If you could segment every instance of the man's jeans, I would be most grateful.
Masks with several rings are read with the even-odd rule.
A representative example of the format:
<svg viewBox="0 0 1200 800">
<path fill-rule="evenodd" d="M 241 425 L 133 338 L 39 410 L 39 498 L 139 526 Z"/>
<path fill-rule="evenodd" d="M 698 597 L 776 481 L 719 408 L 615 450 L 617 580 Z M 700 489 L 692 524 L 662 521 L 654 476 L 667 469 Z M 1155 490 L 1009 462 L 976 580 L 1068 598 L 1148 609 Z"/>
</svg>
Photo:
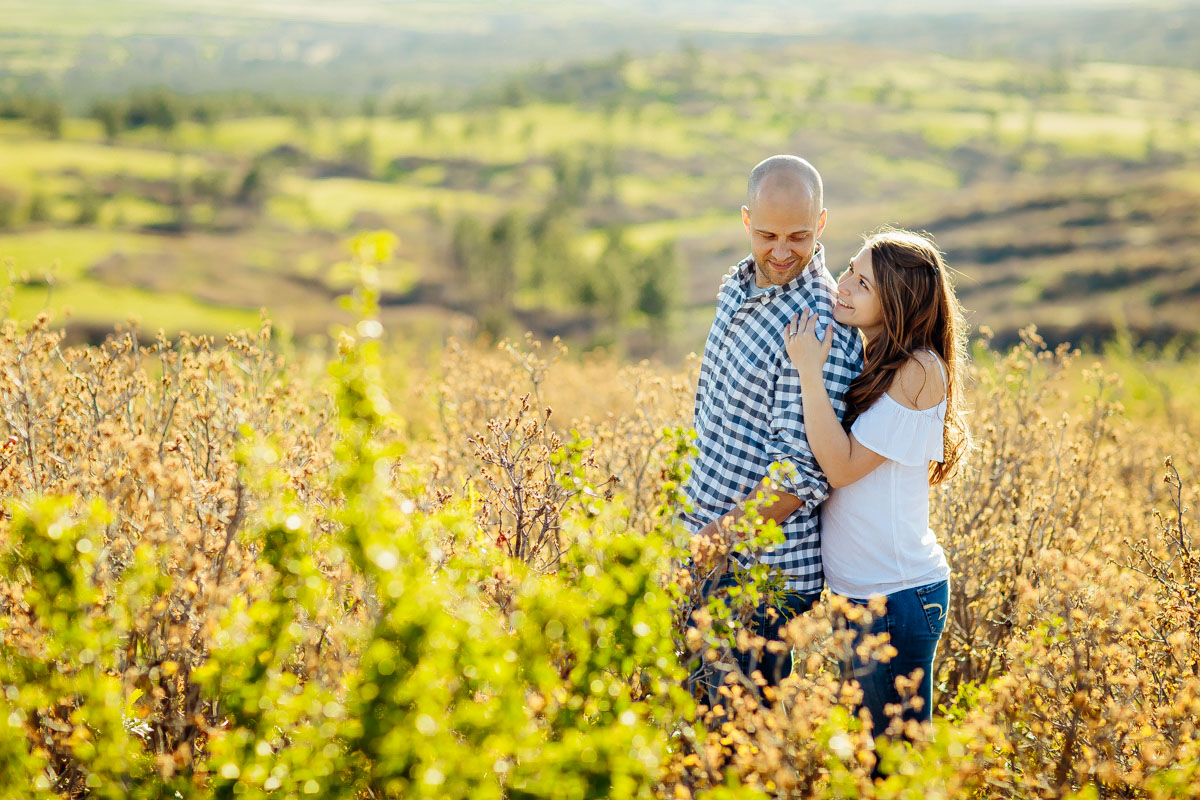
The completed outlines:
<svg viewBox="0 0 1200 800">
<path fill-rule="evenodd" d="M 780 642 L 780 632 L 792 619 L 810 610 L 820 596 L 820 592 L 805 594 L 787 591 L 781 594 L 781 605 L 773 607 L 776 613 L 770 614 L 765 604 L 759 606 L 744 626 L 749 633 L 763 637 L 768 642 Z M 783 653 L 774 653 L 765 647 L 761 653 L 734 648 L 731 654 L 741 672 L 748 678 L 757 670 L 761 672 L 767 686 L 778 687 L 782 680 L 791 674 L 793 667 L 792 651 L 789 645 Z M 710 708 L 726 704 L 718 689 L 724 682 L 730 668 L 703 659 L 702 649 L 699 663 L 689 675 L 689 688 L 701 690 Z M 719 580 L 710 594 L 737 585 L 741 582 L 737 570 L 729 570 Z M 764 699 L 764 704 L 769 706 L 774 704 Z M 689 619 L 688 626 L 694 625 Z"/>
<path fill-rule="evenodd" d="M 918 669 L 924 670 L 916 694 L 924 701 L 919 711 L 905 703 L 902 716 L 904 720 L 930 721 L 932 711 L 932 668 L 936 648 L 945 625 L 949 599 L 949 581 L 943 581 L 890 594 L 886 597 L 886 613 L 867 626 L 858 625 L 849 660 L 841 664 L 845 679 L 857 678 L 864 693 L 862 705 L 871 713 L 873 736 L 883 735 L 890 721 L 885 711 L 886 705 L 903 703 L 894 681 L 899 676 L 910 676 Z M 887 663 L 861 659 L 856 650 L 864 634 L 889 633 L 891 645 L 899 652 Z M 851 599 L 854 604 L 866 606 L 867 600 Z"/>
</svg>

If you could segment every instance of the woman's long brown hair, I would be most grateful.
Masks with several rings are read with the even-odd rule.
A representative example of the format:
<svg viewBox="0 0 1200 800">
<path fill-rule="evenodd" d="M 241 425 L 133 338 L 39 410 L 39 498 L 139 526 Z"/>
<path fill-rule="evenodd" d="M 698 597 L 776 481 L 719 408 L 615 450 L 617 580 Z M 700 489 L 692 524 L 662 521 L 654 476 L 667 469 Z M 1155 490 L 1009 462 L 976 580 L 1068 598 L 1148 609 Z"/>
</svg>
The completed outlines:
<svg viewBox="0 0 1200 800">
<path fill-rule="evenodd" d="M 921 350 L 934 350 L 946 366 L 946 410 L 943 461 L 930 463 L 930 483 L 936 485 L 953 475 L 969 444 L 969 438 L 964 418 L 962 392 L 966 358 L 965 323 L 940 251 L 929 238 L 909 231 L 884 229 L 869 236 L 864 244 L 870 252 L 876 287 L 881 306 L 883 331 L 866 344 L 864 371 L 851 383 L 847 396 L 848 409 L 845 424 L 847 428 L 890 387 L 899 369 Z"/>
</svg>

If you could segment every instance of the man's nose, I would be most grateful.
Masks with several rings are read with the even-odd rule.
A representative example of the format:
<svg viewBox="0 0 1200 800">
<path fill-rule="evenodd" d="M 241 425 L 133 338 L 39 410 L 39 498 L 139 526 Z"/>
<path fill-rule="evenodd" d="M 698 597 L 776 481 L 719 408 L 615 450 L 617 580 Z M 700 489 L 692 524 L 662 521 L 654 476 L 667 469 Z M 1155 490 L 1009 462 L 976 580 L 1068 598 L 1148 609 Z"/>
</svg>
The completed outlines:
<svg viewBox="0 0 1200 800">
<path fill-rule="evenodd" d="M 789 253 L 790 249 L 786 240 L 781 239 L 777 240 L 773 248 L 772 255 L 778 260 L 785 260 Z"/>
</svg>

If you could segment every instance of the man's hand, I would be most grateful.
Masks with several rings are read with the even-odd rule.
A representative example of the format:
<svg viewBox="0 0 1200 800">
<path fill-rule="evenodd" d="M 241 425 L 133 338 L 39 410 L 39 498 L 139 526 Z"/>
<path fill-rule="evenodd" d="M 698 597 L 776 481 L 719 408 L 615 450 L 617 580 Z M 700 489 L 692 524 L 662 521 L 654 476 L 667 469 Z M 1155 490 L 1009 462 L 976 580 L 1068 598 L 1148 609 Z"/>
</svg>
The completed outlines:
<svg viewBox="0 0 1200 800">
<path fill-rule="evenodd" d="M 745 515 L 745 506 L 761 493 L 765 496 L 775 495 L 776 499 L 768 505 L 759 505 L 756 510 L 757 516 L 782 524 L 802 504 L 797 497 L 770 486 L 765 478 L 749 492 L 738 506 L 720 517 L 708 523 L 693 535 L 690 546 L 693 563 L 697 565 L 715 564 L 721 567 L 718 574 L 723 573 L 728 567 L 729 554 L 734 544 L 732 529 Z"/>
</svg>

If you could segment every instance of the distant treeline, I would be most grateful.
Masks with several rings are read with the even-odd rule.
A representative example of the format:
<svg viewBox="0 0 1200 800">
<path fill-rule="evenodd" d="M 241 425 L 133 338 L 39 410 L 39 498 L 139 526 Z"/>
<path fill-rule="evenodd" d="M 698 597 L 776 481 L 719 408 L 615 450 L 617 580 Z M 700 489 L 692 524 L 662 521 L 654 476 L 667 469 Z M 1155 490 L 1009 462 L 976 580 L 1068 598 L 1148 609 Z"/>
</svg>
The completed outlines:
<svg viewBox="0 0 1200 800">
<path fill-rule="evenodd" d="M 643 55 L 666 53 L 685 41 L 708 50 L 779 49 L 810 44 L 865 44 L 889 49 L 1018 60 L 1037 67 L 1086 60 L 1200 68 L 1200 14 L 1194 1 L 1092 8 L 1048 2 L 1020 9 L 1010 4 L 964 5 L 941 13 L 922 13 L 903 4 L 848 4 L 859 8 L 831 9 L 819 31 L 797 24 L 795 15 L 777 31 L 733 31 L 727 22 L 740 14 L 753 20 L 753 9 L 670 0 L 628 14 L 615 7 L 609 19 L 591 9 L 585 24 L 565 16 L 554 20 L 536 10 L 451 2 L 430 5 L 447 18 L 469 13 L 473 26 L 411 26 L 417 11 L 402 21 L 319 25 L 297 8 L 294 19 L 272 19 L 269 13 L 215 37 L 205 29 L 214 21 L 201 9 L 189 9 L 188 30 L 146 35 L 153 21 L 99 29 L 80 41 L 47 24 L 37 36 L 10 33 L 0 18 L 0 90 L 62 95 L 75 115 L 96 99 L 155 83 L 192 94 L 219 93 L 244 89 L 276 97 L 346 98 L 353 104 L 366 97 L 386 98 L 409 93 L 462 97 L 497 80 L 526 73 L 535 65 L 594 59 L 622 50 Z M 5 55 L 23 52 L 30 39 L 45 56 L 46 68 L 10 67 Z"/>
<path fill-rule="evenodd" d="M 308 120 L 319 118 L 371 112 L 378 108 L 377 101 L 367 100 L 353 105 L 339 100 L 315 98 L 289 99 L 248 92 L 195 95 L 184 94 L 161 87 L 135 90 L 124 95 L 95 100 L 86 111 L 86 116 L 101 122 L 107 138 L 115 138 L 123 132 L 150 127 L 169 132 L 186 120 L 211 127 L 222 119 L 251 116 L 279 115 Z M 68 113 L 66 103 L 52 94 L 17 93 L 10 95 L 0 94 L 0 119 L 23 119 L 54 138 L 61 135 L 63 122 Z M 410 99 L 394 103 L 390 110 L 395 114 L 411 115 L 419 104 Z"/>
<path fill-rule="evenodd" d="M 600 108 L 612 112 L 623 108 L 636 110 L 651 104 L 727 103 L 729 97 L 702 76 L 703 51 L 685 40 L 675 57 L 660 62 L 654 80 L 635 84 L 630 80 L 627 68 L 632 58 L 627 51 L 549 69 L 543 66 L 524 69 L 470 90 L 442 91 L 392 89 L 359 95 L 323 96 L 282 95 L 245 91 L 221 93 L 181 93 L 160 85 L 96 99 L 86 107 L 85 114 L 101 123 L 110 141 L 126 131 L 149 127 L 169 132 L 185 120 L 211 127 L 223 119 L 253 116 L 288 116 L 305 129 L 318 119 L 357 116 L 369 118 L 420 119 L 429 125 L 438 113 L 524 106 L 540 102 Z M 1072 53 L 1082 56 L 1085 51 L 1064 51 L 1057 59 L 1033 61 L 994 88 L 1001 92 L 1035 98 L 1068 92 Z M 0 88 L 0 118 L 24 119 L 51 136 L 59 136 L 70 106 L 52 92 L 7 94 Z M 888 79 L 875 89 L 878 104 L 911 107 L 917 99 Z M 806 88 L 808 100 L 818 101 L 828 95 L 832 73 L 812 81 Z M 770 91 L 768 75 L 756 75 L 755 95 L 766 96 Z"/>
</svg>

